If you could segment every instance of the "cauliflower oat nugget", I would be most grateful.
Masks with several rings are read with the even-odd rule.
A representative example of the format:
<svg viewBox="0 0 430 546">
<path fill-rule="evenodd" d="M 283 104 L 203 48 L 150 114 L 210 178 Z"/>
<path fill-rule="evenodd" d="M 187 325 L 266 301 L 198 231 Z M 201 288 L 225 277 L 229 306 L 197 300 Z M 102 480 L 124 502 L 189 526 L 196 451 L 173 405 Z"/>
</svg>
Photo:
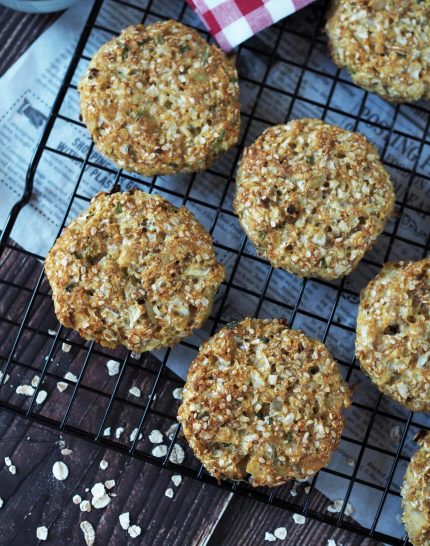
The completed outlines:
<svg viewBox="0 0 430 546">
<path fill-rule="evenodd" d="M 326 28 L 329 39 L 329 45 L 333 59 L 338 66 L 347 69 L 356 84 L 391 101 L 398 102 L 411 101 L 430 98 L 430 2 L 426 0 L 333 0 Z"/>
<path fill-rule="evenodd" d="M 202 345 L 197 356 L 191 365 L 183 393 L 183 401 L 178 414 L 186 438 L 194 452 L 212 476 L 218 479 L 244 479 L 248 473 L 253 486 L 277 486 L 293 478 L 302 479 L 314 473 L 327 464 L 338 444 L 343 427 L 342 409 L 349 404 L 349 390 L 340 375 L 337 365 L 324 345 L 318 341 L 309 338 L 299 331 L 290 330 L 282 320 L 265 320 L 248 318 L 239 323 L 231 323 Z"/>
<path fill-rule="evenodd" d="M 406 471 L 401 491 L 403 511 L 403 520 L 411 542 L 415 546 L 428 546 L 430 543 L 430 497 L 429 493 L 430 481 L 430 434 L 427 433 L 425 437 L 417 440 L 421 447 L 413 456 Z"/>
<path fill-rule="evenodd" d="M 255 245 L 258 253 L 267 258 L 274 267 L 280 267 L 299 276 L 333 279 L 347 275 L 352 271 L 380 233 L 392 211 L 394 202 L 394 190 L 388 174 L 379 159 L 376 150 L 362 135 L 313 119 L 301 119 L 267 129 L 250 147 L 246 148 L 237 175 L 237 192 L 234 204 L 235 210 L 246 233 Z"/>
<path fill-rule="evenodd" d="M 48 254 L 45 264 L 46 273 L 52 289 L 56 315 L 63 325 L 77 330 L 83 338 L 96 341 L 103 346 L 113 348 L 121 344 L 134 351 L 141 352 L 174 345 L 204 323 L 210 312 L 214 296 L 224 277 L 224 267 L 217 263 L 210 236 L 196 219 L 185 207 L 177 208 L 160 196 L 136 190 L 128 192 L 111 194 L 100 193 L 93 198 L 89 207 L 69 224 Z"/>
<path fill-rule="evenodd" d="M 237 72 L 231 61 L 215 45 L 208 45 L 196 31 L 180 23 L 171 20 L 146 26 L 140 25 L 127 27 L 119 36 L 104 44 L 92 59 L 86 72 L 79 84 L 82 117 L 99 151 L 121 167 L 147 176 L 203 170 L 238 141 L 240 128 L 239 89 Z"/>
<path fill-rule="evenodd" d="M 414 411 L 430 411 L 430 257 L 416 262 L 387 263 L 379 273 L 362 292 L 357 320 L 356 354 L 363 369 L 382 392 Z"/>
</svg>

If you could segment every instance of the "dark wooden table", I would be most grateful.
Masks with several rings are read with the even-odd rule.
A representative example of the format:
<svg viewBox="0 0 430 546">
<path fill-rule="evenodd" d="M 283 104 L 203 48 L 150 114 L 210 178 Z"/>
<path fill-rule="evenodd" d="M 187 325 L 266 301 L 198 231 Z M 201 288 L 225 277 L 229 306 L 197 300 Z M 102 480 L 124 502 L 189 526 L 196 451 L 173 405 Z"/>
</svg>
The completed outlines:
<svg viewBox="0 0 430 546">
<path fill-rule="evenodd" d="M 64 545 L 81 545 L 85 543 L 79 525 L 82 520 L 90 520 L 96 531 L 96 545 L 198 545 L 205 546 L 266 544 L 265 533 L 280 527 L 288 527 L 288 539 L 274 543 L 292 546 L 325 546 L 330 537 L 343 546 L 376 545 L 375 542 L 308 519 L 304 525 L 294 524 L 291 513 L 234 495 L 217 488 L 185 477 L 178 489 L 172 485 L 170 472 L 103 448 L 40 426 L 5 412 L 0 412 L 0 496 L 5 502 L 0 511 L 0 546 L 37 545 L 36 528 L 43 525 L 50 529 L 47 544 Z M 0 8 L 0 76 L 4 73 L 11 65 L 56 17 L 56 15 L 31 15 Z M 116 496 L 105 509 L 82 512 L 71 500 L 77 492 L 83 497 L 85 489 L 108 479 L 114 479 Z M 132 521 L 143 529 L 141 536 L 133 540 L 119 526 L 118 515 L 130 511 Z M 69 478 L 61 483 L 52 477 L 52 464 L 59 459 L 66 460 L 70 471 Z M 3 463 L 4 457 L 10 457 L 18 472 L 13 476 Z M 165 492 L 169 486 L 175 490 L 173 499 L 166 497 Z M 106 470 L 101 470 L 99 464 L 103 458 L 110 464 Z M 61 446 L 71 450 L 68 456 L 60 456 Z M 321 495 L 321 503 L 327 503 Z"/>
</svg>

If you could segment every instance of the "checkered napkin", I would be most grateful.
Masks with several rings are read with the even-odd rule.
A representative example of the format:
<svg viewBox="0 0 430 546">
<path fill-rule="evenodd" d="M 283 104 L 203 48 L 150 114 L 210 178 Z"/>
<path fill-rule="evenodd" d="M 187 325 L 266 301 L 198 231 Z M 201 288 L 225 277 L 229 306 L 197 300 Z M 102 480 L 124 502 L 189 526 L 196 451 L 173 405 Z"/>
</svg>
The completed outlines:
<svg viewBox="0 0 430 546">
<path fill-rule="evenodd" d="M 224 51 L 228 51 L 241 43 L 258 32 L 313 2 L 315 0 L 187 0 L 188 4 L 194 9 Z"/>
</svg>

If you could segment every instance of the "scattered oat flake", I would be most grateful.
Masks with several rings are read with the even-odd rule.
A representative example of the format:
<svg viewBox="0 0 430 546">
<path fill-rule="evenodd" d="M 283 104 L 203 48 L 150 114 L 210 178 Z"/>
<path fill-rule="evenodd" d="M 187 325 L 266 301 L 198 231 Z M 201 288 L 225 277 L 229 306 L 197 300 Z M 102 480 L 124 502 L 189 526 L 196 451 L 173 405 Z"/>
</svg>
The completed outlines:
<svg viewBox="0 0 430 546">
<path fill-rule="evenodd" d="M 173 490 L 172 488 L 168 488 L 165 492 L 165 496 L 167 496 L 169 498 L 173 498 L 174 494 Z"/>
<path fill-rule="evenodd" d="M 394 425 L 390 430 L 390 439 L 397 443 L 400 442 L 402 435 L 402 430 L 400 426 L 401 425 Z"/>
<path fill-rule="evenodd" d="M 40 377 L 37 375 L 35 375 L 31 381 L 31 386 L 35 387 L 35 389 L 38 385 L 40 381 Z"/>
<path fill-rule="evenodd" d="M 10 458 L 9 457 L 5 457 L 4 460 L 4 461 L 6 465 L 7 466 L 11 466 L 12 463 Z"/>
<path fill-rule="evenodd" d="M 60 381 L 61 382 L 57 382 L 57 388 L 60 392 L 64 392 L 67 388 L 68 387 L 68 383 Z"/>
<path fill-rule="evenodd" d="M 104 495 L 98 498 L 93 497 L 91 503 L 94 508 L 99 509 L 105 508 L 110 502 L 111 498 L 106 494 L 104 494 Z"/>
<path fill-rule="evenodd" d="M 163 442 L 163 437 L 162 433 L 158 430 L 154 429 L 156 430 L 152 430 L 148 438 L 151 443 L 155 444 L 159 444 Z"/>
<path fill-rule="evenodd" d="M 285 527 L 280 527 L 276 529 L 275 529 L 274 533 L 273 533 L 276 538 L 280 540 L 284 540 L 287 536 L 288 531 L 287 530 Z"/>
<path fill-rule="evenodd" d="M 48 334 L 54 336 L 55 336 L 57 332 L 55 331 L 57 330 L 49 329 L 48 330 Z"/>
<path fill-rule="evenodd" d="M 61 448 L 61 454 L 65 456 L 71 455 L 73 452 L 73 450 L 67 448 L 63 448 L 62 450 Z"/>
<path fill-rule="evenodd" d="M 174 398 L 178 400 L 182 400 L 182 398 L 183 388 L 175 388 L 172 393 L 173 397 Z"/>
<path fill-rule="evenodd" d="M 167 437 L 171 440 L 173 439 L 175 434 L 178 427 L 178 424 L 173 423 L 167 430 L 165 434 L 166 434 Z"/>
<path fill-rule="evenodd" d="M 119 515 L 119 521 L 122 528 L 122 529 L 127 530 L 130 526 L 130 516 L 129 512 L 127 512 Z"/>
<path fill-rule="evenodd" d="M 174 444 L 173 448 L 169 457 L 169 461 L 173 463 L 180 464 L 182 464 L 185 458 L 185 453 L 183 447 L 178 444 Z"/>
<path fill-rule="evenodd" d="M 99 465 L 102 470 L 104 470 L 108 468 L 109 464 L 107 460 L 106 459 L 102 459 L 100 462 L 100 465 Z"/>
<path fill-rule="evenodd" d="M 96 498 L 101 498 L 106 492 L 103 483 L 99 482 L 98 481 L 91 489 L 91 494 Z"/>
<path fill-rule="evenodd" d="M 173 475 L 171 478 L 172 481 L 177 488 L 181 483 L 182 481 L 182 476 L 180 475 Z"/>
<path fill-rule="evenodd" d="M 18 394 L 26 396 L 32 396 L 34 393 L 35 389 L 30 385 L 21 385 L 17 387 L 15 392 Z"/>
<path fill-rule="evenodd" d="M 87 500 L 82 500 L 80 504 L 80 510 L 83 512 L 90 512 L 91 510 L 91 503 Z"/>
<path fill-rule="evenodd" d="M 78 495 L 74 495 L 72 499 L 72 502 L 77 505 L 81 503 L 82 502 L 82 498 Z"/>
<path fill-rule="evenodd" d="M 117 361 L 113 360 L 109 360 L 106 364 L 108 371 L 109 376 L 114 376 L 118 374 L 119 372 L 120 367 L 120 363 Z"/>
<path fill-rule="evenodd" d="M 305 524 L 306 519 L 303 515 L 295 513 L 294 515 L 293 513 L 293 519 L 296 524 L 300 524 L 301 525 Z"/>
<path fill-rule="evenodd" d="M 4 502 L 2 498 L 0 496 L 0 508 L 2 508 L 4 504 Z"/>
<path fill-rule="evenodd" d="M 93 527 L 91 523 L 87 521 L 83 521 L 80 523 L 80 527 L 83 533 L 85 542 L 87 546 L 93 546 L 95 541 L 95 532 Z"/>
<path fill-rule="evenodd" d="M 141 355 L 141 353 L 132 351 L 130 356 L 132 356 L 130 357 L 137 360 L 140 359 Z"/>
<path fill-rule="evenodd" d="M 131 525 L 133 526 L 128 527 L 127 532 L 128 530 L 128 533 L 131 538 L 137 538 L 141 533 L 141 529 L 140 527 L 136 525 Z"/>
<path fill-rule="evenodd" d="M 53 474 L 56 479 L 60 481 L 64 481 L 68 476 L 69 472 L 67 465 L 64 462 L 60 461 L 56 461 L 53 466 L 52 469 Z"/>
<path fill-rule="evenodd" d="M 131 434 L 130 435 L 130 441 L 133 442 L 134 442 L 137 436 L 138 432 L 138 428 L 134 428 Z M 141 440 L 142 438 L 142 433 L 139 433 L 139 438 L 137 439 Z"/>
<path fill-rule="evenodd" d="M 46 400 L 48 392 L 44 390 L 41 390 L 37 395 L 36 399 L 36 403 L 40 405 L 41 404 Z"/>
<path fill-rule="evenodd" d="M 8 374 L 6 374 L 3 384 L 5 384 L 9 381 L 10 377 L 10 375 Z M 2 381 L 4 374 L 4 372 L 0 371 L 0 382 Z"/>
<path fill-rule="evenodd" d="M 311 487 L 309 486 L 305 487 L 304 490 L 305 494 L 309 494 Z"/>
<path fill-rule="evenodd" d="M 152 449 L 152 455 L 156 457 L 164 457 L 167 453 L 168 450 L 166 445 L 158 445 Z"/>
<path fill-rule="evenodd" d="M 132 396 L 139 397 L 141 396 L 141 391 L 138 387 L 134 386 L 133 387 L 129 389 L 129 392 Z"/>
<path fill-rule="evenodd" d="M 267 532 L 266 531 L 264 539 L 265 541 L 269 541 L 271 542 L 276 541 L 276 537 L 271 533 Z"/>
<path fill-rule="evenodd" d="M 110 436 L 111 432 L 111 427 L 107 427 L 103 432 L 103 436 Z"/>
<path fill-rule="evenodd" d="M 16 473 L 16 466 L 14 465 L 10 465 L 8 468 L 10 473 L 13 475 L 17 474 Z"/>
<path fill-rule="evenodd" d="M 119 439 L 122 434 L 124 431 L 124 427 L 118 427 L 115 431 L 115 438 L 118 439 Z"/>
<path fill-rule="evenodd" d="M 48 537 L 48 530 L 46 526 L 41 526 L 36 529 L 36 535 L 37 539 L 44 541 L 46 541 Z"/>
<path fill-rule="evenodd" d="M 336 543 L 334 539 L 328 539 L 327 544 L 327 546 L 336 546 Z"/>
<path fill-rule="evenodd" d="M 63 342 L 61 347 L 63 352 L 67 353 L 70 352 L 71 348 L 71 345 L 65 342 Z"/>
<path fill-rule="evenodd" d="M 351 457 L 346 457 L 346 461 L 347 465 L 353 467 L 355 464 L 355 460 Z"/>
<path fill-rule="evenodd" d="M 77 376 L 73 373 L 71 372 L 67 372 L 64 377 L 67 380 L 71 382 L 75 382 L 75 384 L 78 380 Z"/>
<path fill-rule="evenodd" d="M 327 506 L 327 511 L 333 513 L 337 513 L 341 512 L 344 501 L 340 499 L 339 500 L 335 500 L 332 505 Z M 350 503 L 347 503 L 345 508 L 344 513 L 347 516 L 351 516 L 354 511 L 354 509 Z"/>
<path fill-rule="evenodd" d="M 110 480 L 105 481 L 104 486 L 105 484 L 106 489 L 110 490 L 111 489 L 115 486 L 115 480 L 112 479 Z"/>
</svg>

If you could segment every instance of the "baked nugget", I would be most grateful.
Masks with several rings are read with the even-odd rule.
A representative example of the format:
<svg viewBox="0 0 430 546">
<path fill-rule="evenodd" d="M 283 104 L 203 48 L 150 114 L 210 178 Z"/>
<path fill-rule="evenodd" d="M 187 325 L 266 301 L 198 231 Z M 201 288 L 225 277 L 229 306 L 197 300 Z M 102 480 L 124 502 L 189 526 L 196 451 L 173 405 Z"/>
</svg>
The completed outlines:
<svg viewBox="0 0 430 546">
<path fill-rule="evenodd" d="M 430 2 L 425 0 L 334 0 L 331 5 L 326 28 L 329 40 L 329 47 L 334 61 L 338 66 L 347 70 L 356 84 L 393 102 L 406 102 L 430 98 Z"/>
<path fill-rule="evenodd" d="M 237 73 L 233 63 L 217 46 L 207 44 L 198 32 L 176 21 L 170 20 L 146 26 L 138 25 L 128 27 L 117 37 L 103 45 L 92 59 L 84 76 L 78 85 L 81 101 L 81 115 L 99 151 L 120 167 L 146 176 L 203 170 L 238 141 L 240 128 L 239 87 Z"/>
<path fill-rule="evenodd" d="M 243 228 L 260 255 L 268 259 L 272 266 L 282 268 L 301 277 L 316 277 L 328 280 L 345 276 L 353 270 L 381 232 L 393 208 L 395 194 L 390 178 L 383 166 L 374 147 L 360 134 L 348 131 L 316 119 L 301 119 L 269 128 L 250 146 L 245 149 L 237 174 L 237 188 L 234 207 Z"/>
<path fill-rule="evenodd" d="M 415 452 L 407 469 L 401 491 L 403 512 L 403 522 L 408 533 L 410 542 L 415 546 L 428 546 L 430 543 L 430 498 L 429 494 L 430 478 L 430 435 L 428 434 L 424 437 L 417 440 L 421 447 Z"/>
<path fill-rule="evenodd" d="M 209 234 L 185 207 L 176 208 L 161 196 L 135 190 L 128 192 L 111 194 L 101 193 L 94 197 L 88 208 L 72 221 L 57 240 L 46 258 L 45 271 L 52 289 L 56 315 L 61 324 L 77 331 L 85 339 L 94 340 L 104 347 L 114 348 L 121 345 L 137 353 L 174 345 L 203 325 L 211 310 L 213 299 L 224 277 L 224 267 L 217 262 Z"/>
<path fill-rule="evenodd" d="M 318 341 L 309 338 L 299 331 L 289 329 L 282 320 L 265 320 L 248 318 L 238 323 L 230 323 L 202 345 L 189 370 L 178 415 L 185 436 L 195 454 L 211 475 L 218 479 L 242 480 L 249 475 L 252 486 L 278 486 L 291 479 L 305 479 L 327 464 L 333 451 L 338 447 L 343 426 L 342 408 L 349 405 L 349 389 L 341 377 L 337 365 L 324 345 Z"/>
<path fill-rule="evenodd" d="M 387 263 L 362 292 L 360 302 L 357 320 L 356 354 L 364 371 L 382 392 L 413 411 L 430 411 L 430 257 L 416 262 Z"/>
</svg>

